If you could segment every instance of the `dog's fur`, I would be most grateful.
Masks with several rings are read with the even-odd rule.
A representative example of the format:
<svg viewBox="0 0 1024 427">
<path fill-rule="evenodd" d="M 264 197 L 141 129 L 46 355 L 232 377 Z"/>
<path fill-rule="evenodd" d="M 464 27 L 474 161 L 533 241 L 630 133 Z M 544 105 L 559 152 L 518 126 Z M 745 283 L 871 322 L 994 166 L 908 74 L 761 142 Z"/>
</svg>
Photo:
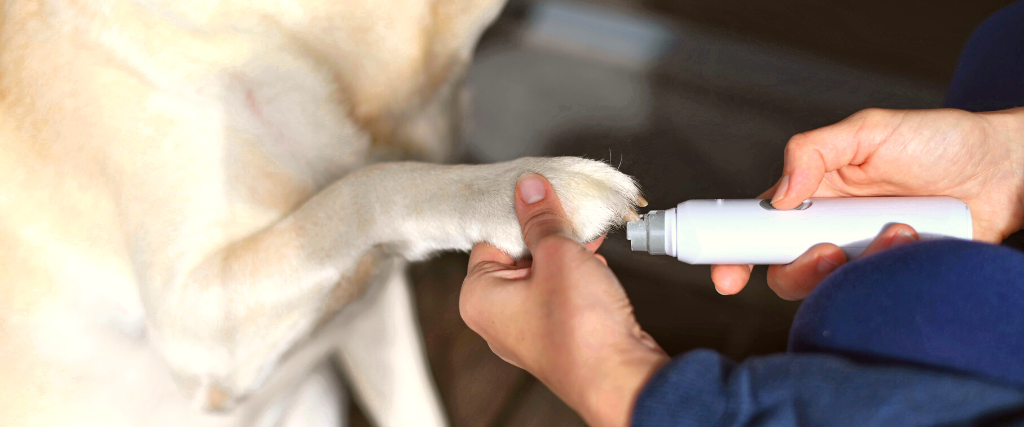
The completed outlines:
<svg viewBox="0 0 1024 427">
<path fill-rule="evenodd" d="M 336 425 L 344 418 L 342 390 L 326 362 L 333 356 L 371 417 L 380 425 L 443 425 L 445 421 L 425 363 L 403 269 L 404 262 L 441 250 L 468 250 L 474 242 L 487 241 L 516 256 L 526 253 L 512 203 L 514 183 L 528 170 L 550 178 L 581 241 L 591 240 L 632 213 L 639 192 L 631 179 L 603 163 L 574 158 L 528 159 L 482 166 L 440 166 L 423 163 L 381 163 L 387 160 L 443 160 L 458 132 L 462 81 L 476 40 L 501 9 L 502 0 L 6 0 L 0 10 L 0 385 L 0 426 Z"/>
</svg>

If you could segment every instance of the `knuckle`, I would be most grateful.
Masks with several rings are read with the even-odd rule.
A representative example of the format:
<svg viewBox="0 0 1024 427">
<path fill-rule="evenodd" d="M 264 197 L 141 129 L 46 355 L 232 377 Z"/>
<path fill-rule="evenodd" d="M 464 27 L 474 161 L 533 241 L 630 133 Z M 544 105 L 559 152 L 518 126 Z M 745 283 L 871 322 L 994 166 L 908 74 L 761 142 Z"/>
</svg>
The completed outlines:
<svg viewBox="0 0 1024 427">
<path fill-rule="evenodd" d="M 892 110 L 880 108 L 876 108 L 867 108 L 859 111 L 850 117 L 851 119 L 869 123 L 888 117 L 892 114 Z"/>
<path fill-rule="evenodd" d="M 525 236 L 531 236 L 537 238 L 542 238 L 550 235 L 561 234 L 568 228 L 567 222 L 557 214 L 551 212 L 534 216 L 523 226 L 523 232 Z"/>
<path fill-rule="evenodd" d="M 459 309 L 460 315 L 466 323 L 472 327 L 480 317 L 479 299 L 479 290 L 475 283 L 471 283 L 468 278 L 462 288 L 459 298 Z"/>
<path fill-rule="evenodd" d="M 787 300 L 791 300 L 795 298 L 795 290 L 800 286 L 797 279 L 791 270 L 791 265 L 787 266 L 773 266 L 769 268 L 767 279 L 767 284 L 779 297 Z"/>
<path fill-rule="evenodd" d="M 866 108 L 854 114 L 866 117 L 876 116 L 881 114 L 885 112 L 885 109 L 874 107 Z"/>
<path fill-rule="evenodd" d="M 768 270 L 766 278 L 766 281 L 769 287 L 777 292 L 781 288 L 785 288 L 780 280 L 780 275 L 779 266 L 771 266 Z"/>
<path fill-rule="evenodd" d="M 567 237 L 559 234 L 550 234 L 542 237 L 536 241 L 533 252 L 534 258 L 560 258 L 569 254 L 574 245 L 567 244 L 571 241 Z"/>
<path fill-rule="evenodd" d="M 471 297 L 464 291 L 459 301 L 459 311 L 460 315 L 469 328 L 476 331 L 480 318 L 480 311 L 477 307 L 473 298 Z"/>
<path fill-rule="evenodd" d="M 532 213 L 526 222 L 527 225 L 548 223 L 553 222 L 563 222 L 564 220 L 553 207 L 544 207 L 538 209 Z"/>
<path fill-rule="evenodd" d="M 492 269 L 492 262 L 482 261 L 470 266 L 467 272 L 466 278 L 464 281 L 464 285 L 469 284 L 481 279 L 481 275 L 482 276 Z"/>
<path fill-rule="evenodd" d="M 787 158 L 791 158 L 795 155 L 804 151 L 812 144 L 812 136 L 807 132 L 802 132 L 791 137 L 784 150 L 784 153 Z"/>
</svg>

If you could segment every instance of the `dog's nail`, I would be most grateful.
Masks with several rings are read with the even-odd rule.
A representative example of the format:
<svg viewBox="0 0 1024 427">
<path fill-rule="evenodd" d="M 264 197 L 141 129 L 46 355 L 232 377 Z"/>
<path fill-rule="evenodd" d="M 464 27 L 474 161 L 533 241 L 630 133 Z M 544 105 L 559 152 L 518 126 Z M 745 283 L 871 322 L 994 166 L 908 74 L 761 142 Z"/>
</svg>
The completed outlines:
<svg viewBox="0 0 1024 427">
<path fill-rule="evenodd" d="M 648 202 L 643 196 L 638 196 L 637 205 L 640 207 L 644 207 L 648 206 L 649 203 Z"/>
<path fill-rule="evenodd" d="M 639 216 L 636 212 L 630 211 L 625 215 L 624 214 L 623 218 L 626 222 L 630 222 L 637 221 L 641 218 Z"/>
</svg>

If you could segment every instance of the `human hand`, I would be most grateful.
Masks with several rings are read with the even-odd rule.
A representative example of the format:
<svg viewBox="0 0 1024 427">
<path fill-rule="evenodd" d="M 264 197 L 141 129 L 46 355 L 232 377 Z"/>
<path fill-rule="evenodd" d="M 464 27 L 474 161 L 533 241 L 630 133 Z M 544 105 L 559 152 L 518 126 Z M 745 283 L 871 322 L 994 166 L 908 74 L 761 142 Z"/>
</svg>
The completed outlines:
<svg viewBox="0 0 1024 427">
<path fill-rule="evenodd" d="M 583 246 L 572 239 L 571 227 L 550 184 L 541 175 L 529 174 L 522 177 L 516 187 L 515 207 L 532 260 L 514 260 L 490 244 L 478 243 L 471 253 L 468 272 L 460 296 L 460 313 L 468 326 L 483 337 L 499 357 L 533 374 L 593 426 L 627 426 L 635 398 L 652 373 L 669 359 L 652 338 L 641 329 L 634 316 L 632 306 L 620 284 L 601 256 L 593 253 L 604 238 Z"/>
<path fill-rule="evenodd" d="M 971 208 L 975 240 L 997 243 L 1020 228 L 1024 217 L 1024 108 L 987 113 L 973 113 L 949 109 L 909 111 L 870 109 L 860 112 L 837 124 L 794 136 L 786 146 L 783 177 L 760 197 L 772 197 L 772 205 L 779 209 L 792 209 L 809 197 L 887 196 L 951 196 L 964 201 Z M 769 267 L 768 284 L 784 299 L 802 299 L 829 273 L 847 260 L 836 245 L 820 245 L 811 249 L 790 265 Z M 752 266 L 738 265 L 712 265 L 712 279 L 721 294 L 738 293 L 748 282 Z M 883 233 L 874 244 L 889 242 L 906 229 L 894 227 Z"/>
</svg>

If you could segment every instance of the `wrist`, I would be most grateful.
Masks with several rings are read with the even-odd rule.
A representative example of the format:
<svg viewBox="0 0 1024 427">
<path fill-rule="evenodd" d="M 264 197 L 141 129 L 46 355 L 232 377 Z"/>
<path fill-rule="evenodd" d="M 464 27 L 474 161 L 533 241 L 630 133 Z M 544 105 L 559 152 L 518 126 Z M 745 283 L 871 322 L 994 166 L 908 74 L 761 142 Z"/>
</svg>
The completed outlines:
<svg viewBox="0 0 1024 427">
<path fill-rule="evenodd" d="M 1006 146 L 1012 156 L 1012 160 L 1016 162 L 1024 161 L 1024 107 L 1011 109 L 984 113 L 980 113 L 990 122 L 993 136 Z"/>
<path fill-rule="evenodd" d="M 1018 204 L 1024 203 L 1024 107 L 985 113 L 981 114 L 990 123 L 990 137 L 1005 149 L 998 153 L 1002 156 L 1004 166 L 999 173 L 1002 183 L 1006 187 L 1006 191 L 1010 192 L 1009 197 L 1018 201 Z M 1017 212 L 1024 212 L 1024 205 L 1016 206 Z"/>
<path fill-rule="evenodd" d="M 574 408 L 589 425 L 596 427 L 628 427 L 637 397 L 652 375 L 670 359 L 662 351 L 641 346 L 617 352 L 613 357 L 606 357 L 591 369 L 585 379 L 580 382 L 577 389 Z"/>
</svg>

